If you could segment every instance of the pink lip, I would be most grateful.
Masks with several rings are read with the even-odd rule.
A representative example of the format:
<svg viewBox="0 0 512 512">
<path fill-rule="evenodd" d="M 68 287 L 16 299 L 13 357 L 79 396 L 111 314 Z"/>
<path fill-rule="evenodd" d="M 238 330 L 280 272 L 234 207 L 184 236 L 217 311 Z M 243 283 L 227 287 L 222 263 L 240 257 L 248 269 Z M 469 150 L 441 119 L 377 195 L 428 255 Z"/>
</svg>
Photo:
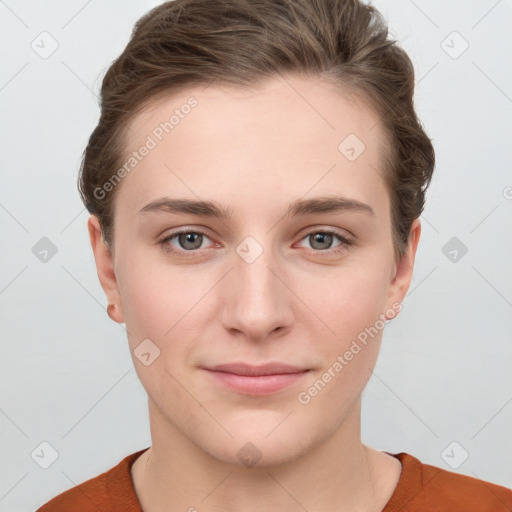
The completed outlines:
<svg viewBox="0 0 512 512">
<path fill-rule="evenodd" d="M 242 394 L 255 395 L 263 395 L 273 393 L 285 388 L 295 383 L 308 373 L 310 369 L 305 369 L 281 363 L 272 363 L 258 366 L 248 365 L 244 363 L 233 363 L 208 367 L 203 367 L 215 380 L 232 390 Z"/>
</svg>

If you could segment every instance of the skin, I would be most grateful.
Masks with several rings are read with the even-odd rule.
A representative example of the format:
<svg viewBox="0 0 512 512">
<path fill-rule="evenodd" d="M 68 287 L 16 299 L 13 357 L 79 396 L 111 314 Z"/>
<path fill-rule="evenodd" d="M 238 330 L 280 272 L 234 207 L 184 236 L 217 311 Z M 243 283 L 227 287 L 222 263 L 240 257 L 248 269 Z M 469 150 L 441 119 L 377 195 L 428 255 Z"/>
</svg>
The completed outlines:
<svg viewBox="0 0 512 512">
<path fill-rule="evenodd" d="M 400 480 L 401 464 L 397 459 L 361 444 L 361 394 L 375 366 L 382 335 L 382 330 L 306 405 L 297 400 L 298 393 L 309 389 L 363 331 L 404 298 L 410 284 L 421 228 L 419 218 L 412 225 L 406 254 L 396 262 L 393 253 L 389 196 L 383 177 L 387 143 L 377 116 L 359 98 L 343 94 L 318 78 L 273 79 L 252 92 L 226 87 L 195 87 L 155 102 L 132 121 L 126 145 L 131 151 L 141 146 L 154 128 L 193 95 L 199 103 L 118 185 L 114 216 L 115 241 L 111 252 L 103 242 L 97 217 L 89 217 L 88 227 L 99 278 L 109 303 L 117 303 L 110 317 L 126 326 L 134 365 L 148 398 L 152 445 L 132 466 L 133 484 L 144 511 L 176 510 L 223 511 L 297 510 L 320 511 L 381 511 Z M 256 364 L 279 361 L 311 369 L 299 382 L 267 396 L 246 396 L 220 386 L 199 366 L 236 361 Z M 163 196 L 216 201 L 233 212 L 233 219 L 223 220 L 187 214 L 157 213 L 137 214 L 146 204 Z M 354 209 L 292 218 L 283 217 L 288 204 L 296 199 L 340 195 L 371 205 L 374 216 Z M 191 243 L 177 237 L 165 243 L 179 252 L 167 253 L 158 242 L 180 227 L 207 231 L 190 252 Z M 353 162 L 340 153 L 337 145 L 352 132 L 364 142 L 366 150 Z M 160 349 L 160 356 L 146 367 L 132 352 L 147 337 Z M 256 239 L 264 252 L 250 264 L 235 251 L 248 235 Z M 262 458 L 253 467 L 245 466 L 236 455 L 247 442 L 255 444 Z M 330 228 L 350 237 L 354 244 L 344 247 L 336 237 L 323 243 L 308 235 Z"/>
</svg>

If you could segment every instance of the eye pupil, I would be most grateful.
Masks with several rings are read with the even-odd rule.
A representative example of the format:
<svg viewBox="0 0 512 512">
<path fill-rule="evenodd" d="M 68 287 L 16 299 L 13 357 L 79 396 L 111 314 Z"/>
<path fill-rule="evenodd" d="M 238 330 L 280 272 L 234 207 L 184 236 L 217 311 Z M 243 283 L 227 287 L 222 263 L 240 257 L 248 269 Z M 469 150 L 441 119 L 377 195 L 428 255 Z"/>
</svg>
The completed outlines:
<svg viewBox="0 0 512 512">
<path fill-rule="evenodd" d="M 179 235 L 179 242 L 182 247 L 186 249 L 190 249 L 190 250 L 199 248 L 201 245 L 201 240 L 202 234 L 189 232 L 190 233 L 183 233 Z M 192 247 L 186 245 L 189 243 L 192 243 Z M 197 241 L 198 238 L 200 240 L 198 245 Z"/>
<path fill-rule="evenodd" d="M 316 233 L 310 236 L 312 236 L 312 247 L 315 249 L 322 249 L 329 248 L 329 247 L 332 243 L 332 235 L 327 233 Z M 322 247 L 315 247 L 315 243 L 319 242 L 321 246 Z"/>
</svg>

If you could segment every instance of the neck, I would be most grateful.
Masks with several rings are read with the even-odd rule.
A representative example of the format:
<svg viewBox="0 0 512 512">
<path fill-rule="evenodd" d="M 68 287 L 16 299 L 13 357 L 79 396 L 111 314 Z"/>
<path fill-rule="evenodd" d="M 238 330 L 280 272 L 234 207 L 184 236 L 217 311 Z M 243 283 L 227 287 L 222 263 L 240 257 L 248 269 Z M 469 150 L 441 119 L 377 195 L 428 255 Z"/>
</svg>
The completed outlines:
<svg viewBox="0 0 512 512">
<path fill-rule="evenodd" d="M 279 510 L 306 510 L 310 512 L 344 511 L 359 512 L 378 512 L 382 510 L 396 486 L 402 466 L 398 460 L 363 445 L 360 438 L 360 400 L 356 403 L 334 435 L 296 459 L 276 465 L 247 467 L 228 463 L 212 456 L 194 444 L 163 417 L 157 407 L 149 399 L 149 405 L 152 445 L 132 466 L 132 476 L 136 492 L 144 512 L 158 512 L 170 509 L 181 510 L 207 512 L 233 512 L 237 511 L 254 512 L 264 509 Z"/>
</svg>

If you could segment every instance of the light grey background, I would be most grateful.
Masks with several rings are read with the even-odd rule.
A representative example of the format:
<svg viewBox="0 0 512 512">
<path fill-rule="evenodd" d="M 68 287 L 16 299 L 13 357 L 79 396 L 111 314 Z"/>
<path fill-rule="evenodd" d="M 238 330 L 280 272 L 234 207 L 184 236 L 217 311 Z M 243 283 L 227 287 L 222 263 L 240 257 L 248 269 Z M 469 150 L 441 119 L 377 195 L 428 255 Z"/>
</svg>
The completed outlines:
<svg viewBox="0 0 512 512">
<path fill-rule="evenodd" d="M 105 69 L 126 45 L 135 20 L 159 2 L 147 0 L 34 1 L 0 0 L 1 186 L 0 190 L 1 266 L 0 274 L 1 376 L 0 419 L 0 511 L 33 511 L 55 495 L 114 466 L 126 455 L 150 445 L 146 397 L 133 368 L 124 327 L 111 321 L 105 311 L 106 301 L 97 276 L 86 228 L 87 215 L 75 187 L 80 157 L 99 114 L 96 97 Z M 438 163 L 422 220 L 423 227 L 413 280 L 401 314 L 386 326 L 380 358 L 364 394 L 362 436 L 365 444 L 391 452 L 407 451 L 427 464 L 512 487 L 512 342 L 512 146 L 511 142 L 512 96 L 512 1 L 380 0 L 374 3 L 388 19 L 391 32 L 413 58 L 417 76 L 416 106 L 436 149 Z M 45 236 L 55 244 L 58 252 L 44 264 L 31 250 Z M 34 459 L 45 441 L 57 451 L 59 457 L 45 470 Z M 47 52 L 53 43 L 43 30 L 59 43 L 56 52 L 44 59 L 30 45 Z M 464 256 L 457 246 L 442 248 L 454 236 L 469 249 Z M 46 458 L 51 450 L 43 445 Z"/>
</svg>

